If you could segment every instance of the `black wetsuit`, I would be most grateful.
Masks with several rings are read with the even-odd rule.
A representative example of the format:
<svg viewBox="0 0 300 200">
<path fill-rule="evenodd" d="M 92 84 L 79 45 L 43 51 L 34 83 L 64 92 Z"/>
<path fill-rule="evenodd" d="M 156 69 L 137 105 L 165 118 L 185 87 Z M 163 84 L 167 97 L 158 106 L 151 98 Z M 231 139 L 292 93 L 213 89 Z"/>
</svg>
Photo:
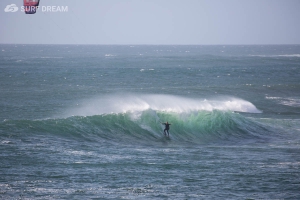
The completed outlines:
<svg viewBox="0 0 300 200">
<path fill-rule="evenodd" d="M 168 127 L 172 124 L 167 123 L 163 123 L 165 126 L 164 132 L 165 136 L 167 131 L 168 135 L 169 137 L 169 128 L 171 127 Z"/>
</svg>

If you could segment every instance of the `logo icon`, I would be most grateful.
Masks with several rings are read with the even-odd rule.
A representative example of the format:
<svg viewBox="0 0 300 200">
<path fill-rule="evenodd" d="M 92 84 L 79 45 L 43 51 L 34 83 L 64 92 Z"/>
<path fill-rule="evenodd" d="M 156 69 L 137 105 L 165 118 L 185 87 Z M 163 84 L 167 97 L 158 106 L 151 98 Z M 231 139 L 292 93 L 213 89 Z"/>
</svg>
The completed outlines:
<svg viewBox="0 0 300 200">
<path fill-rule="evenodd" d="M 6 12 L 17 12 L 18 10 L 18 6 L 17 8 L 16 4 L 10 4 L 9 6 L 8 4 L 4 10 Z"/>
</svg>

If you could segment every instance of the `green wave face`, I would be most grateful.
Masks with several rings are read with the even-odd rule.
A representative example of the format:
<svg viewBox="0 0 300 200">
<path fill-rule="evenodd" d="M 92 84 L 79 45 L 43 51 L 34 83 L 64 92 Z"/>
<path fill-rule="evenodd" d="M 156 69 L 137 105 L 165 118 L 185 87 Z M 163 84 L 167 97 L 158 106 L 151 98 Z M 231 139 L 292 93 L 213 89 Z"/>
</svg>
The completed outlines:
<svg viewBox="0 0 300 200">
<path fill-rule="evenodd" d="M 137 95 L 127 94 L 121 95 L 120 94 L 106 96 L 85 101 L 76 109 L 72 108 L 66 112 L 68 114 L 53 119 L 37 120 L 6 120 L 0 123 L 1 136 L 9 136 L 13 135 L 17 137 L 24 133 L 50 135 L 76 139 L 104 142 L 131 143 L 155 144 L 167 141 L 173 144 L 204 144 L 218 142 L 240 142 L 246 139 L 260 139 L 271 134 L 269 133 L 274 131 L 267 125 L 243 116 L 235 111 L 242 112 L 261 113 L 252 103 L 240 99 L 229 97 L 221 97 L 213 100 L 199 99 L 194 99 L 168 95 Z M 171 123 L 170 130 L 170 138 L 166 139 L 163 133 L 164 126 L 161 124 L 167 121 Z"/>
<path fill-rule="evenodd" d="M 211 111 L 199 111 L 176 113 L 177 112 L 157 111 L 148 109 L 143 111 L 114 114 L 106 114 L 83 117 L 84 116 L 77 116 L 60 119 L 34 120 L 8 120 L 1 123 L 0 128 L 3 131 L 2 136 L 11 134 L 15 137 L 20 136 L 22 132 L 36 134 L 49 135 L 63 137 L 70 139 L 95 141 L 100 142 L 112 142 L 128 144 L 132 143 L 151 144 L 155 145 L 162 142 L 166 142 L 174 144 L 209 144 L 219 142 L 241 142 L 251 140 L 259 140 L 269 136 L 272 131 L 270 127 L 231 111 L 221 111 L 217 110 Z M 160 122 L 170 122 L 170 138 L 166 138 L 163 133 L 164 126 Z"/>
</svg>

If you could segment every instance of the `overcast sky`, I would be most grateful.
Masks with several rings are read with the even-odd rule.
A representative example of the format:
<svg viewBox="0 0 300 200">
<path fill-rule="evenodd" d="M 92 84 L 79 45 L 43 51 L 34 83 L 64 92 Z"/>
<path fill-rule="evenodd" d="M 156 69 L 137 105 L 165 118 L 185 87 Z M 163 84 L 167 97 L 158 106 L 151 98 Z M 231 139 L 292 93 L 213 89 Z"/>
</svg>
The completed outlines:
<svg viewBox="0 0 300 200">
<path fill-rule="evenodd" d="M 27 15 L 20 10 L 24 0 L 0 0 L 0 43 L 27 44 L 196 44 L 296 44 L 300 44 L 300 0 L 40 0 L 40 6 L 51 6 L 68 7 L 68 12 L 46 12 L 39 9 L 35 15 Z M 6 5 L 15 4 L 20 9 L 16 12 L 5 12 Z"/>
</svg>

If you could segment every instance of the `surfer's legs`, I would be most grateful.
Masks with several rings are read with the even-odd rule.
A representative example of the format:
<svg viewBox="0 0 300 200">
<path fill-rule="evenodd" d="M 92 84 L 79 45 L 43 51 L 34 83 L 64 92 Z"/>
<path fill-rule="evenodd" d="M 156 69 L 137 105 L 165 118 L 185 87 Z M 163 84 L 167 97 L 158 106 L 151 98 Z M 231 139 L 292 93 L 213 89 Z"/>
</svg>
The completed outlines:
<svg viewBox="0 0 300 200">
<path fill-rule="evenodd" d="M 169 136 L 169 130 L 168 129 L 164 129 L 164 135 L 166 136 L 167 135 L 166 132 L 168 133 L 168 138 Z"/>
</svg>

